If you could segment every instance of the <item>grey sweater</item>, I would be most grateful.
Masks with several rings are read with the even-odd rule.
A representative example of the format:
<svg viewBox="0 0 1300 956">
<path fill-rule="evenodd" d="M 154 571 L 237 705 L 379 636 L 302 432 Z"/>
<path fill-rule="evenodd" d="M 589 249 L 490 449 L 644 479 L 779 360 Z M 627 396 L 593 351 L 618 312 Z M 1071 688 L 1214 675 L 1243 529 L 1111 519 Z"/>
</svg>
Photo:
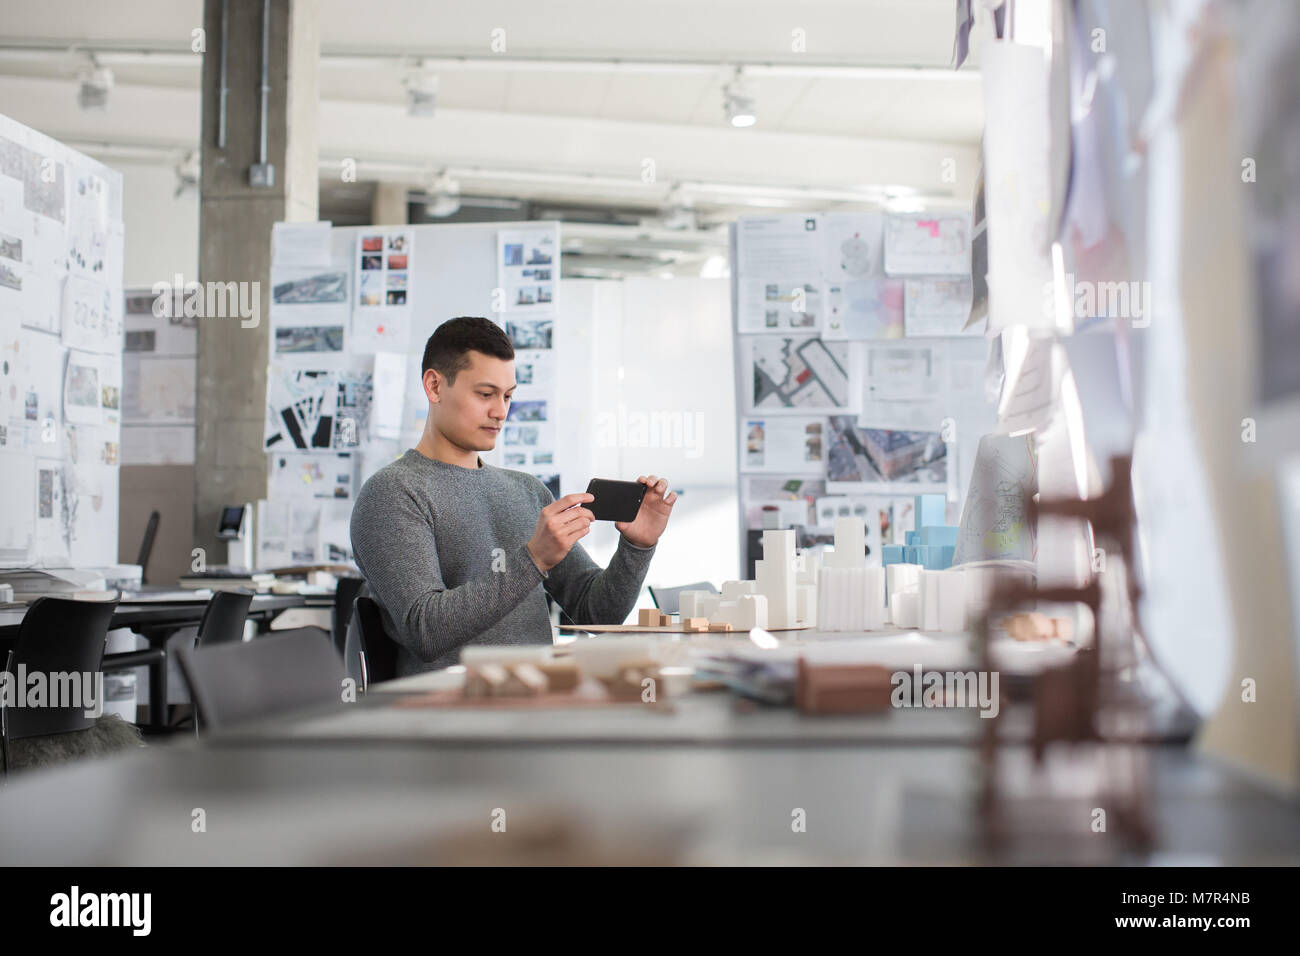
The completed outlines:
<svg viewBox="0 0 1300 956">
<path fill-rule="evenodd" d="M 542 573 L 526 550 L 542 508 L 554 500 L 548 489 L 533 475 L 483 464 L 478 468 L 466 468 L 430 459 L 414 449 L 379 471 L 361 487 L 352 513 L 350 529 L 355 559 L 380 607 L 386 630 L 399 643 L 398 672 L 403 675 L 457 664 L 461 647 L 467 644 L 550 644 L 553 636 L 543 587 L 575 624 L 621 623 L 634 607 L 655 548 L 638 548 L 620 536 L 618 549 L 603 572 L 577 542 L 559 564 Z"/>
</svg>

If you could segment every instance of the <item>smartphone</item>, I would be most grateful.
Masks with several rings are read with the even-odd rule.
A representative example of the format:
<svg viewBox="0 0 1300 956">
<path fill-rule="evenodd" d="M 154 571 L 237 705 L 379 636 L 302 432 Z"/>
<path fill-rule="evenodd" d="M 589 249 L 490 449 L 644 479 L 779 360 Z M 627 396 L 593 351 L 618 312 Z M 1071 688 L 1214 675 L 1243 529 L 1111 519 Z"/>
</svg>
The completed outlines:
<svg viewBox="0 0 1300 956">
<path fill-rule="evenodd" d="M 647 488 L 645 483 L 604 479 L 592 479 L 586 490 L 595 500 L 582 505 L 594 513 L 596 520 L 603 520 L 621 522 L 632 522 L 636 517 Z"/>
</svg>

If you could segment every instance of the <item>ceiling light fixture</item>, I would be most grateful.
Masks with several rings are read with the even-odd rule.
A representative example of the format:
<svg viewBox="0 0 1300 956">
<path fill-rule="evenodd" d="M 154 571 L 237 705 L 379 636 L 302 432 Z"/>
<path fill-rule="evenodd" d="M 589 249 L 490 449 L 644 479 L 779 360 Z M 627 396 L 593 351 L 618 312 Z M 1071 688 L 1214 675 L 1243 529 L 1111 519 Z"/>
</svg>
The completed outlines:
<svg viewBox="0 0 1300 956">
<path fill-rule="evenodd" d="M 78 73 L 79 85 L 77 99 L 79 107 L 84 110 L 97 109 L 104 110 L 114 81 L 112 71 L 99 65 L 92 53 Z"/>
<path fill-rule="evenodd" d="M 724 102 L 727 119 L 734 128 L 745 128 L 755 125 L 756 121 L 755 97 L 752 88 L 745 80 L 739 67 L 732 80 L 724 89 Z"/>
<path fill-rule="evenodd" d="M 402 77 L 406 96 L 406 111 L 408 116 L 417 117 L 432 117 L 435 112 L 438 89 L 438 77 L 431 67 L 420 60 Z"/>
</svg>

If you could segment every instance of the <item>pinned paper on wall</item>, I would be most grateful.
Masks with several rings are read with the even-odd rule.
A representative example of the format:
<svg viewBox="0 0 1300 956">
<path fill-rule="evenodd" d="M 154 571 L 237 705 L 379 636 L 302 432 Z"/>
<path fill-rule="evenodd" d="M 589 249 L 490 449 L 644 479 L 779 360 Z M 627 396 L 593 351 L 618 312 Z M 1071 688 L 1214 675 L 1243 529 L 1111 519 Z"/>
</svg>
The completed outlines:
<svg viewBox="0 0 1300 956">
<path fill-rule="evenodd" d="M 968 277 L 940 277 L 929 276 L 905 279 L 904 326 L 907 337 L 981 335 L 979 328 L 965 328 L 971 310 L 972 282 Z"/>
<path fill-rule="evenodd" d="M 351 351 L 355 353 L 368 353 L 376 351 L 405 351 L 409 345 L 411 323 L 408 304 L 414 236 L 410 229 L 367 232 L 362 234 L 357 242 Z"/>
<path fill-rule="evenodd" d="M 277 450 L 281 447 L 304 449 L 328 449 L 332 446 L 337 395 L 337 374 L 334 370 L 289 368 L 273 362 L 268 369 L 267 416 L 265 431 L 265 448 Z"/>
<path fill-rule="evenodd" d="M 857 213 L 827 213 L 824 218 L 826 253 L 825 273 L 828 281 L 841 283 L 854 280 L 882 278 L 884 273 L 883 238 L 884 214 L 876 212 Z"/>
<path fill-rule="evenodd" d="M 331 222 L 325 221 L 297 223 L 278 222 L 273 225 L 272 236 L 272 266 L 285 269 L 300 268 L 308 270 L 316 270 L 329 265 L 331 257 Z"/>
<path fill-rule="evenodd" d="M 384 439 L 395 439 L 400 437 L 402 415 L 406 393 L 407 357 L 399 353 L 376 352 L 374 357 L 373 388 L 370 423 L 373 437 Z"/>
<path fill-rule="evenodd" d="M 123 345 L 123 330 L 121 310 L 113 305 L 109 289 L 101 282 L 70 274 L 64 283 L 61 322 L 62 342 L 70 348 L 94 352 L 121 352 Z"/>
<path fill-rule="evenodd" d="M 326 499 L 348 500 L 352 498 L 356 485 L 356 458 L 350 453 L 323 454 L 285 450 L 268 454 L 268 498 L 273 500 Z"/>
<path fill-rule="evenodd" d="M 902 338 L 904 334 L 904 284 L 902 280 L 879 279 L 832 283 L 828 288 L 828 304 L 826 326 L 822 336 L 826 339 L 887 339 Z"/>
<path fill-rule="evenodd" d="M 824 299 L 822 286 L 817 276 L 810 277 L 754 278 L 739 278 L 737 284 L 737 298 L 738 330 L 743 333 L 784 332 L 796 331 L 813 332 L 821 328 L 823 319 Z"/>
<path fill-rule="evenodd" d="M 1032 524 L 1027 518 L 1025 504 L 1037 491 L 1036 452 L 1032 435 L 1019 436 L 985 435 L 980 441 L 960 521 L 954 563 L 998 559 L 1016 559 L 1033 560 L 1036 553 Z"/>
<path fill-rule="evenodd" d="M 913 492 L 946 492 L 948 476 L 948 448 L 939 431 L 920 431 L 859 427 L 853 416 L 831 416 L 831 442 L 828 455 L 827 483 L 844 483 L 838 491 L 866 493 L 886 492 L 904 487 Z"/>
<path fill-rule="evenodd" d="M 255 523 L 257 543 L 255 564 L 259 568 L 276 568 L 317 562 L 321 551 L 322 501 L 294 499 L 277 501 L 263 500 L 257 502 Z"/>
<path fill-rule="evenodd" d="M 64 387 L 64 415 L 66 420 L 73 423 L 99 425 L 103 419 L 100 390 L 100 363 L 97 355 L 70 350 L 65 368 Z"/>
<path fill-rule="evenodd" d="M 819 276 L 824 268 L 827 254 L 823 218 L 820 214 L 785 214 L 769 216 L 744 217 L 737 222 L 737 275 L 743 278 L 764 279 L 780 275 Z"/>
<path fill-rule="evenodd" d="M 559 279 L 560 255 L 557 226 L 551 224 L 528 229 L 500 230 L 497 235 L 498 302 L 496 311 L 515 317 L 553 315 L 556 309 L 556 291 Z"/>
<path fill-rule="evenodd" d="M 746 374 L 752 386 L 747 395 L 748 412 L 807 414 L 811 413 L 856 411 L 858 395 L 853 385 L 860 387 L 860 357 L 856 343 L 842 342 L 825 342 L 819 338 L 798 338 L 767 336 L 754 336 L 741 339 Z"/>
<path fill-rule="evenodd" d="M 67 232 L 69 268 L 75 273 L 103 280 L 107 272 L 108 247 L 110 235 L 110 225 L 108 184 L 104 178 L 88 170 L 72 169 L 71 174 L 70 212 Z"/>
<path fill-rule="evenodd" d="M 884 260 L 886 273 L 891 276 L 927 274 L 968 275 L 970 271 L 970 215 L 965 213 L 945 212 L 889 214 L 885 219 Z"/>
<path fill-rule="evenodd" d="M 825 471 L 827 422 L 824 417 L 798 418 L 787 417 L 763 418 L 746 417 L 741 419 L 740 447 L 741 451 L 740 471 L 745 472 L 762 471 L 786 473 L 821 473 Z"/>
</svg>

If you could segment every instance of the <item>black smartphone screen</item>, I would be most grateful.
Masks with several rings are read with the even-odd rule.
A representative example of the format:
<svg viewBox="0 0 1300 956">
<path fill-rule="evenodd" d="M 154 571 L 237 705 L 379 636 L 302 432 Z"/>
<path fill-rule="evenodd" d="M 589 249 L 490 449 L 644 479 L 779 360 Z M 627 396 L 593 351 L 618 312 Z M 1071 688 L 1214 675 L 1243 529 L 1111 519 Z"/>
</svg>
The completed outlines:
<svg viewBox="0 0 1300 956">
<path fill-rule="evenodd" d="M 635 519 L 646 490 L 646 485 L 640 482 L 634 482 L 603 479 L 591 479 L 586 492 L 592 494 L 595 500 L 582 506 L 592 511 L 598 520 L 629 522 Z"/>
</svg>

